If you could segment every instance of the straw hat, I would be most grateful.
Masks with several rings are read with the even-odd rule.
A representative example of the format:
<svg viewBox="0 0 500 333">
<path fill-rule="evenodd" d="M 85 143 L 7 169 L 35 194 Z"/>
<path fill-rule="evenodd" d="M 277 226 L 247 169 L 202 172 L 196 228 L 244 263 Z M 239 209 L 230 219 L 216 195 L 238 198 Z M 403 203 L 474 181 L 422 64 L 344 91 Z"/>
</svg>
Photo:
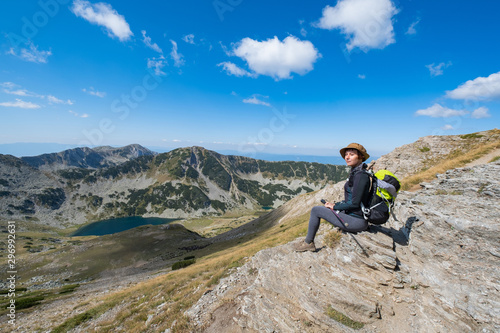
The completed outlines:
<svg viewBox="0 0 500 333">
<path fill-rule="evenodd" d="M 340 153 L 343 159 L 344 157 L 345 159 L 345 153 L 347 149 L 355 149 L 359 151 L 363 157 L 363 162 L 367 160 L 370 156 L 367 152 L 365 148 L 361 145 L 357 143 L 350 143 L 348 146 L 341 149 L 340 148 Z"/>
</svg>

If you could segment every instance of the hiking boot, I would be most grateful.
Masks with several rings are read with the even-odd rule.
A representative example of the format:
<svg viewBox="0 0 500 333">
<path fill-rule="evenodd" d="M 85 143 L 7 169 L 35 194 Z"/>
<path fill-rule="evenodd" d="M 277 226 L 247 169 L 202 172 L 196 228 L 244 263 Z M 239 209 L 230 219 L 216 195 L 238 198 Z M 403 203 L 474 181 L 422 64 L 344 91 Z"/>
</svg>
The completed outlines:
<svg viewBox="0 0 500 333">
<path fill-rule="evenodd" d="M 309 244 L 304 241 L 301 241 L 301 242 L 295 245 L 294 248 L 295 252 L 303 252 L 308 251 L 315 252 L 316 250 L 316 248 L 314 242 L 309 243 Z"/>
</svg>

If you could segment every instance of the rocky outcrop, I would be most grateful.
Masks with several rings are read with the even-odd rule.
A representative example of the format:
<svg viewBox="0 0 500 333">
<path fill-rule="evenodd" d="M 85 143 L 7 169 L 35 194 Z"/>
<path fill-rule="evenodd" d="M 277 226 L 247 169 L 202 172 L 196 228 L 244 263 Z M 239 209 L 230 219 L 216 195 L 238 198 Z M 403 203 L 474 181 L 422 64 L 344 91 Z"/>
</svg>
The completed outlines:
<svg viewBox="0 0 500 333">
<path fill-rule="evenodd" d="M 462 154 L 470 151 L 472 147 L 478 147 L 483 146 L 500 139 L 500 132 L 497 128 L 492 130 L 463 135 L 459 135 L 439 136 L 435 135 L 423 137 L 412 143 L 398 147 L 389 153 L 372 162 L 374 170 L 385 169 L 391 170 L 394 173 L 401 179 L 435 165 L 453 153 L 458 154 Z"/>
<path fill-rule="evenodd" d="M 416 192 L 403 192 L 399 195 L 392 220 L 382 226 L 371 226 L 370 230 L 353 235 L 345 233 L 336 248 L 326 247 L 325 239 L 332 226 L 323 223 L 316 239 L 317 252 L 295 253 L 292 243 L 261 251 L 210 290 L 186 313 L 201 332 L 349 332 L 348 322 L 340 323 L 326 314 L 332 309 L 365 326 L 359 332 L 500 332 L 500 236 L 500 163 L 496 162 L 468 168 L 450 170 L 433 182 L 422 184 L 422 189 Z M 292 200 L 294 209 L 289 209 L 279 223 L 284 223 L 320 197 L 338 191 L 331 185 L 321 193 L 299 197 Z M 300 200 L 307 200 L 300 209 Z"/>
<path fill-rule="evenodd" d="M 10 155 L 0 155 L 0 216 L 7 219 L 17 216 L 32 216 L 36 213 L 37 208 L 41 211 L 51 211 L 53 208 L 58 209 L 64 200 L 65 196 L 61 183 L 52 177 L 32 167 L 20 159 Z"/>
</svg>

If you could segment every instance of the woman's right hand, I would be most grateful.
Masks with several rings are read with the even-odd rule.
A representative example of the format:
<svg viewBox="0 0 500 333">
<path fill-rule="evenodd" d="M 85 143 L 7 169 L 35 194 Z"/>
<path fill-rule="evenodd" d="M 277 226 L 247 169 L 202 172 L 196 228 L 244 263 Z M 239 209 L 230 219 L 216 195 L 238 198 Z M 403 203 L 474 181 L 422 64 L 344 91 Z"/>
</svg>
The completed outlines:
<svg viewBox="0 0 500 333">
<path fill-rule="evenodd" d="M 333 209 L 334 205 L 333 203 L 327 202 L 323 205 L 327 208 Z"/>
</svg>

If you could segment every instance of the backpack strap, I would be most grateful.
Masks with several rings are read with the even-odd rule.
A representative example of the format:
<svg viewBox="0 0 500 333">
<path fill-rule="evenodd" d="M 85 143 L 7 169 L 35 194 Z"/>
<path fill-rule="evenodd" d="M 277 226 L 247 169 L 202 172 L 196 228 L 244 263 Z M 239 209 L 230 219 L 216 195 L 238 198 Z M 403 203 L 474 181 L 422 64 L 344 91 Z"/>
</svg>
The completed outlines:
<svg viewBox="0 0 500 333">
<path fill-rule="evenodd" d="M 366 208 L 362 202 L 361 203 L 361 210 L 363 214 L 364 219 L 367 220 L 368 220 L 368 217 L 370 213 L 370 208 Z"/>
<path fill-rule="evenodd" d="M 370 190 L 370 195 L 368 201 L 371 205 L 371 203 L 377 190 L 377 183 L 376 178 L 374 175 L 373 170 L 367 169 L 362 170 L 369 176 L 370 183 L 369 192 Z M 364 219 L 367 220 L 369 219 L 370 212 L 372 208 L 378 205 L 378 204 L 372 207 L 367 207 L 366 208 L 362 201 L 361 204 L 361 210 L 363 214 Z"/>
</svg>

